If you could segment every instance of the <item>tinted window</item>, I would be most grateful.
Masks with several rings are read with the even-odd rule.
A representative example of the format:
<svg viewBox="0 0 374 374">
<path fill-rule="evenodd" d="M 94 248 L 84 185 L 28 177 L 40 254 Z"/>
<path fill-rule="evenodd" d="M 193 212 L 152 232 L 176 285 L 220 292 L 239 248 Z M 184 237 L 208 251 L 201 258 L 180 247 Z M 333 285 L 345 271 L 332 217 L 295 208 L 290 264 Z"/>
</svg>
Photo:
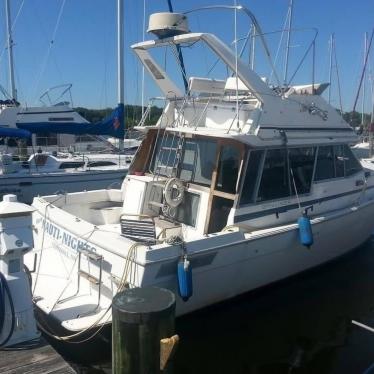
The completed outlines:
<svg viewBox="0 0 374 374">
<path fill-rule="evenodd" d="M 193 182 L 199 184 L 210 186 L 211 183 L 212 173 L 215 166 L 216 159 L 217 145 L 214 141 L 205 139 L 185 139 L 183 147 L 183 151 L 182 160 L 180 166 L 180 170 L 179 177 L 184 180 Z"/>
<path fill-rule="evenodd" d="M 239 150 L 235 147 L 231 145 L 224 145 L 221 149 L 219 163 L 217 173 L 218 171 L 216 186 L 217 190 L 233 194 L 237 193 L 236 192 L 236 187 L 237 179 L 239 168 L 239 160 L 240 154 Z"/>
<path fill-rule="evenodd" d="M 84 166 L 84 162 L 77 162 L 74 161 L 70 162 L 62 162 L 59 167 L 59 169 L 70 169 L 75 168 L 82 167 Z"/>
<path fill-rule="evenodd" d="M 335 177 L 334 154 L 332 146 L 322 146 L 318 148 L 316 169 L 315 176 L 315 181 L 317 181 L 334 178 Z"/>
<path fill-rule="evenodd" d="M 295 194 L 295 186 L 298 194 L 310 193 L 311 184 L 314 166 L 315 154 L 315 148 L 309 147 L 307 148 L 293 148 L 289 149 L 289 161 L 291 177 L 291 188 L 292 194 Z"/>
<path fill-rule="evenodd" d="M 322 146 L 318 148 L 318 153 L 315 177 L 315 181 L 334 178 L 338 178 L 351 175 L 356 173 L 362 169 L 361 165 L 352 152 L 350 148 L 346 145 L 338 145 L 333 147 L 331 146 Z"/>
<path fill-rule="evenodd" d="M 360 163 L 357 159 L 352 152 L 352 150 L 346 145 L 344 145 L 345 166 L 345 172 L 346 176 L 349 176 L 354 174 L 362 170 L 362 167 Z"/>
<path fill-rule="evenodd" d="M 169 135 L 164 138 L 162 136 L 158 139 L 152 162 L 150 169 L 153 173 L 167 176 L 176 175 L 181 179 L 187 181 L 210 186 L 212 175 L 216 160 L 217 144 L 211 140 L 198 138 L 179 140 L 178 136 Z M 182 150 L 177 152 L 177 147 L 182 143 Z M 178 153 L 181 153 L 181 159 L 178 163 Z"/>
<path fill-rule="evenodd" d="M 273 150 L 268 150 L 266 154 L 265 161 L 258 194 L 257 201 L 261 201 L 275 199 L 285 197 L 290 195 L 287 161 L 287 153 L 285 149 L 275 149 Z"/>
<path fill-rule="evenodd" d="M 87 164 L 87 166 L 92 167 L 109 166 L 117 165 L 115 164 L 117 163 L 110 161 L 106 161 L 102 160 L 104 161 L 89 161 Z"/>
<path fill-rule="evenodd" d="M 254 202 L 254 195 L 257 178 L 260 170 L 261 162 L 263 155 L 264 151 L 251 151 L 250 154 L 247 166 L 240 202 L 242 204 L 246 204 Z"/>
</svg>

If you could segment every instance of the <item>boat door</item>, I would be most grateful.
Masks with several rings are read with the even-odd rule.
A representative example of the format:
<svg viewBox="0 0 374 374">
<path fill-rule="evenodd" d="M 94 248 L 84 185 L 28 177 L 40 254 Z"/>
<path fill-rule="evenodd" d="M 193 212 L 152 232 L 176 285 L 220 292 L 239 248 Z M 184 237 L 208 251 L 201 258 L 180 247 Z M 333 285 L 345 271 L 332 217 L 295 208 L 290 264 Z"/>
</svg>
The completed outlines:
<svg viewBox="0 0 374 374">
<path fill-rule="evenodd" d="M 205 233 L 211 233 L 220 231 L 227 225 L 227 221 L 230 211 L 238 197 L 239 181 L 239 176 L 242 170 L 245 150 L 244 145 L 238 142 L 230 140 L 222 139 L 218 143 L 215 167 L 213 171 L 208 207 L 207 219 L 205 225 Z"/>
</svg>

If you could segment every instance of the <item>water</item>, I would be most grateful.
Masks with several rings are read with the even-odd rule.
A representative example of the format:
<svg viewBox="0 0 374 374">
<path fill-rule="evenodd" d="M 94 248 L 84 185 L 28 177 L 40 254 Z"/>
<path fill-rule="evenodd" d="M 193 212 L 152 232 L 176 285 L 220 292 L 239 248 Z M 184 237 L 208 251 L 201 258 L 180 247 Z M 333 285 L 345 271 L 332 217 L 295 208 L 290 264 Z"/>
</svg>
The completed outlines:
<svg viewBox="0 0 374 374">
<path fill-rule="evenodd" d="M 268 287 L 252 292 L 230 301 L 203 310 L 181 318 L 177 320 L 177 333 L 182 337 L 175 359 L 175 374 L 224 373 L 246 374 L 319 373 L 363 373 L 374 361 L 374 334 L 351 324 L 352 319 L 366 323 L 374 327 L 374 240 L 345 257 L 316 269 Z M 91 367 L 80 366 L 82 372 L 108 372 L 111 359 L 107 357 L 102 364 Z"/>
</svg>

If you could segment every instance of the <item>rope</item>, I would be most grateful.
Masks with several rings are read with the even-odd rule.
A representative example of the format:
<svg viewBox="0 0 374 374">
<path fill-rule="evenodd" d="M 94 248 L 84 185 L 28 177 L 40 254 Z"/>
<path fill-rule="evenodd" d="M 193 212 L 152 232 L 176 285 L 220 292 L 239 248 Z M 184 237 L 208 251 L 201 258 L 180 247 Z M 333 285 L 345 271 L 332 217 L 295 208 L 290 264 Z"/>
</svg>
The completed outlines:
<svg viewBox="0 0 374 374">
<path fill-rule="evenodd" d="M 88 341 L 94 338 L 105 326 L 109 319 L 109 316 L 101 325 L 97 330 L 87 337 L 78 341 L 71 341 L 69 340 L 80 336 L 93 329 L 99 325 L 101 321 L 103 321 L 112 307 L 113 301 L 112 301 L 103 314 L 94 322 L 88 327 L 73 334 L 64 336 L 59 336 L 54 334 L 38 322 L 38 326 L 42 332 L 51 337 L 57 340 L 66 342 L 74 344 L 80 344 Z M 131 275 L 132 269 L 132 265 L 135 264 L 135 261 L 137 253 L 137 247 L 143 245 L 142 243 L 135 243 L 131 245 L 128 251 L 121 280 L 117 288 L 117 293 L 118 293 L 124 290 L 128 284 L 127 281 Z"/>
<path fill-rule="evenodd" d="M 41 244 L 40 256 L 37 270 L 36 271 L 36 275 L 33 289 L 32 290 L 32 297 L 34 294 L 35 290 L 38 280 L 40 269 L 43 253 L 44 247 L 45 231 L 44 227 L 42 227 L 43 229 L 42 235 Z M 44 217 L 44 224 L 45 224 L 47 217 L 47 208 L 51 205 L 53 204 L 60 199 L 60 198 L 65 195 L 59 195 L 56 199 L 48 203 L 45 208 Z"/>
<path fill-rule="evenodd" d="M 299 209 L 301 214 L 302 214 L 302 212 L 300 200 L 296 185 L 294 176 L 293 172 L 292 167 L 290 167 L 290 171 L 292 178 L 293 184 L 295 191 L 296 196 Z"/>
</svg>

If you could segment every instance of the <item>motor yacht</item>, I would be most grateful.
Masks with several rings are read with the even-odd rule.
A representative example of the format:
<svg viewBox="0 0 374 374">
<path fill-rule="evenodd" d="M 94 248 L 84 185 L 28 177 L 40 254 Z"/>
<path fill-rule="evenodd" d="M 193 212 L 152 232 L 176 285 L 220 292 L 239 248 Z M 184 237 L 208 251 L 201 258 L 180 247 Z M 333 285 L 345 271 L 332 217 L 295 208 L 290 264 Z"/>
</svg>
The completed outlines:
<svg viewBox="0 0 374 374">
<path fill-rule="evenodd" d="M 134 44 L 132 48 L 162 93 L 166 102 L 161 116 L 155 126 L 138 126 L 145 135 L 120 190 L 106 189 L 40 197 L 35 198 L 32 205 L 35 209 L 33 217 L 35 247 L 25 260 L 32 271 L 32 287 L 36 308 L 72 333 L 110 324 L 111 318 L 110 308 L 114 295 L 125 288 L 155 286 L 168 288 L 177 294 L 177 316 L 191 312 L 280 280 L 330 261 L 357 247 L 369 238 L 374 228 L 374 176 L 358 162 L 349 145 L 357 141 L 355 132 L 320 94 L 324 85 L 313 84 L 283 88 L 270 86 L 226 44 L 213 34 L 189 32 L 185 15 L 163 13 L 151 16 L 150 29 L 157 30 L 159 38 Z M 210 51 L 230 71 L 226 79 L 187 75 L 188 89 L 184 93 L 151 54 L 156 49 L 181 47 L 191 49 L 200 45 Z"/>
</svg>

